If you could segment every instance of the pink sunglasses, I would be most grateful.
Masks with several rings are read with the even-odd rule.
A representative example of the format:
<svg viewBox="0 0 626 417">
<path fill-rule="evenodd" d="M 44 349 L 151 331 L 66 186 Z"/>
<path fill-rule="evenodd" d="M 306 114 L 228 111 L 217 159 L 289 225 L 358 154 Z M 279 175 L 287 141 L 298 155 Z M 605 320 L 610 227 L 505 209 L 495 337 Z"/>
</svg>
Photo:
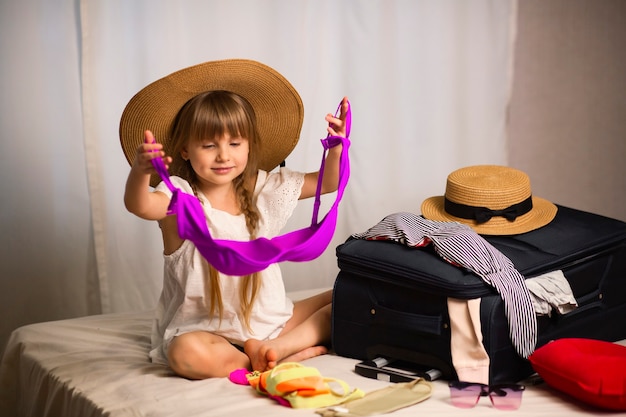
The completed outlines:
<svg viewBox="0 0 626 417">
<path fill-rule="evenodd" d="M 451 381 L 449 385 L 451 401 L 454 406 L 461 408 L 472 408 L 477 404 L 480 397 L 489 396 L 493 407 L 502 410 L 515 410 L 519 408 L 521 404 L 522 395 L 525 388 L 523 385 L 513 384 L 488 385 L 477 383 L 458 381 Z"/>
</svg>

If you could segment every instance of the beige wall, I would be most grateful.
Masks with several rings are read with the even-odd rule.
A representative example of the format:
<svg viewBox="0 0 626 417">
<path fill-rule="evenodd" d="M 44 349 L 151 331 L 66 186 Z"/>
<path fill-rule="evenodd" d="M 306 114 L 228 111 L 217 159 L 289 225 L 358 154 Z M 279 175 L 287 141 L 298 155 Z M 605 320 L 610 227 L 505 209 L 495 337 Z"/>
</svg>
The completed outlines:
<svg viewBox="0 0 626 417">
<path fill-rule="evenodd" d="M 530 176 L 534 194 L 560 204 L 626 220 L 626 0 L 520 0 L 513 86 L 509 117 L 509 165 L 527 172 Z"/>
</svg>

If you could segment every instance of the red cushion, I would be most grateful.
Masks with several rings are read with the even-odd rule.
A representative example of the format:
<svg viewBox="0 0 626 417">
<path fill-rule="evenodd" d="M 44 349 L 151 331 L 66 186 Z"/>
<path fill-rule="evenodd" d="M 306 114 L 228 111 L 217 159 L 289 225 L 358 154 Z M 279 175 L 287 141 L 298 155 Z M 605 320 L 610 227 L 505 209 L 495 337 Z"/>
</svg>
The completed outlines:
<svg viewBox="0 0 626 417">
<path fill-rule="evenodd" d="M 553 341 L 537 349 L 529 358 L 534 369 L 549 386 L 572 396 L 586 403 L 599 407 L 612 410 L 626 410 L 626 346 L 598 340 L 575 338 L 565 338 Z"/>
</svg>

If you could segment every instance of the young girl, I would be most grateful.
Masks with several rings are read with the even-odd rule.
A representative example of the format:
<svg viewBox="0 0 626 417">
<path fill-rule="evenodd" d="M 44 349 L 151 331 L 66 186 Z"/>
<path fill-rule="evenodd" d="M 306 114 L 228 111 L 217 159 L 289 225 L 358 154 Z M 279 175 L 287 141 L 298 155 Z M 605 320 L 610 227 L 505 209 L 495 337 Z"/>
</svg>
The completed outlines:
<svg viewBox="0 0 626 417">
<path fill-rule="evenodd" d="M 259 169 L 260 166 L 267 166 L 267 154 L 275 158 L 271 148 L 281 148 L 272 142 L 277 139 L 261 131 L 261 118 L 287 116 L 279 113 L 294 109 L 282 104 L 285 86 L 291 87 L 276 71 L 253 62 L 235 60 L 246 71 L 230 68 L 221 72 L 224 78 L 232 78 L 229 90 L 212 90 L 205 80 L 194 89 L 201 91 L 185 102 L 168 124 L 169 134 L 155 138 L 151 130 L 144 130 L 144 142 L 135 148 L 134 160 L 126 184 L 124 200 L 127 210 L 144 219 L 157 220 L 162 232 L 165 256 L 164 283 L 153 331 L 151 357 L 154 362 L 167 363 L 179 375 L 191 379 L 228 376 L 230 372 L 240 368 L 262 371 L 273 368 L 279 361 L 299 361 L 328 352 L 325 346 L 330 340 L 331 291 L 294 303 L 286 297 L 279 265 L 271 265 L 265 270 L 243 277 L 225 276 L 207 263 L 192 242 L 179 237 L 176 216 L 167 216 L 171 192 L 161 183 L 151 192 L 151 176 L 155 173 L 151 160 L 156 157 L 163 157 L 176 187 L 200 199 L 213 238 L 245 241 L 260 237 L 274 238 L 287 221 L 298 200 L 315 196 L 318 172 L 304 174 L 284 168 L 274 173 Z M 323 177 L 322 194 L 337 190 L 341 146 L 329 149 Z M 249 75 L 250 70 L 271 74 L 271 79 L 279 77 L 279 85 L 262 87 L 270 90 L 264 99 L 277 101 L 258 110 L 251 103 L 257 101 L 259 93 L 248 85 L 259 81 L 260 75 Z M 343 99 L 339 117 L 326 115 L 330 135 L 345 136 L 346 98 Z M 225 60 L 196 65 L 196 78 L 205 77 L 207 66 L 214 70 L 224 64 Z M 213 71 L 210 83 L 223 86 L 219 71 Z M 166 96 L 159 104 L 147 104 L 147 108 L 171 105 Z M 171 83 L 158 89 L 159 93 L 178 88 Z M 121 119 L 129 118 L 134 97 Z M 277 114 L 264 114 L 275 105 L 278 108 Z M 263 126 L 280 126 L 280 119 Z M 275 152 L 289 152 L 290 149 L 274 149 Z M 123 144 L 125 143 L 124 129 L 120 129 Z M 299 96 L 295 102 L 302 111 Z M 298 94 L 291 88 L 289 94 Z"/>
</svg>

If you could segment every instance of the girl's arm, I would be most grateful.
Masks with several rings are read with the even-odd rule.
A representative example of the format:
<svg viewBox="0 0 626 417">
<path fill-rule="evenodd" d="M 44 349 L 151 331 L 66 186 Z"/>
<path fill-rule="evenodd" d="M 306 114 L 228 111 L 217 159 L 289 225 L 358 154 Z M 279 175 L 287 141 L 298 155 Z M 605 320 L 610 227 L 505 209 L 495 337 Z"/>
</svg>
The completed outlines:
<svg viewBox="0 0 626 417">
<path fill-rule="evenodd" d="M 149 187 L 150 177 L 155 171 L 150 160 L 158 156 L 164 157 L 164 161 L 167 166 L 171 161 L 171 157 L 166 157 L 162 149 L 162 144 L 155 143 L 153 135 L 150 131 L 145 131 L 145 143 L 139 146 L 131 170 L 127 179 L 124 197 L 124 202 L 128 211 L 144 219 L 151 220 L 160 220 L 166 217 L 167 210 L 169 203 L 169 198 L 164 194 L 160 192 L 152 192 Z"/>
<path fill-rule="evenodd" d="M 338 145 L 328 150 L 325 165 L 321 192 L 323 194 L 336 191 L 338 187 L 340 160 L 342 145 Z M 346 133 L 346 126 L 345 122 L 348 109 L 348 98 L 344 97 L 341 104 L 339 118 L 335 117 L 331 114 L 327 114 L 325 119 L 329 124 L 327 130 L 330 135 L 335 136 L 345 137 Z M 304 183 L 301 192 L 300 199 L 310 198 L 315 195 L 319 175 L 319 171 L 316 172 L 306 173 Z"/>
</svg>

